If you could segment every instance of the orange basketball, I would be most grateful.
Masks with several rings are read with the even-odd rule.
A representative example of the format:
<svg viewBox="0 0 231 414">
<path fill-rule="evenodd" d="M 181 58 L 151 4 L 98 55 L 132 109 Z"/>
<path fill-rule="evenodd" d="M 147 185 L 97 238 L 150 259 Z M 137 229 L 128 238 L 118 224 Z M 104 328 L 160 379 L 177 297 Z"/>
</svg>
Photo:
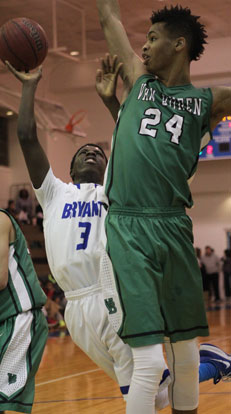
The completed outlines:
<svg viewBox="0 0 231 414">
<path fill-rule="evenodd" d="M 47 54 L 48 48 L 48 42 L 46 34 L 43 28 L 36 22 L 28 18 L 23 17 L 21 18 L 15 18 L 8 21 L 0 28 L 0 58 L 4 63 L 7 59 L 18 71 L 28 71 L 33 69 L 40 65 L 44 60 Z"/>
</svg>

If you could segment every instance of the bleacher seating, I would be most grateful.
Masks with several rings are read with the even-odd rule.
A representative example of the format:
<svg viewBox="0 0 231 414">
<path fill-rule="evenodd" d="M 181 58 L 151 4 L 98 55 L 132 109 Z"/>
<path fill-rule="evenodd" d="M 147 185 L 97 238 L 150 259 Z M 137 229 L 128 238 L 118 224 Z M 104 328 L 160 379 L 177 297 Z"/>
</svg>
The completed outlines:
<svg viewBox="0 0 231 414">
<path fill-rule="evenodd" d="M 44 236 L 43 233 L 38 226 L 30 224 L 21 224 L 21 229 L 27 241 L 30 252 L 33 262 L 36 271 L 39 278 L 43 279 L 46 276 L 51 273 L 49 267 L 46 256 Z"/>
</svg>

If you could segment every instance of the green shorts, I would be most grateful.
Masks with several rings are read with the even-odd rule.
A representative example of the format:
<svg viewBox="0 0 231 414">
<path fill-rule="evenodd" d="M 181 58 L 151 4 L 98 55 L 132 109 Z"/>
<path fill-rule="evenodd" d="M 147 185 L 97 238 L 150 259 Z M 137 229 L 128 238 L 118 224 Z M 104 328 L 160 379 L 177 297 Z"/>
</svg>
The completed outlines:
<svg viewBox="0 0 231 414">
<path fill-rule="evenodd" d="M 144 214 L 137 211 L 126 211 L 110 210 L 106 219 L 107 247 L 108 253 L 112 261 L 117 290 L 123 314 L 123 319 L 118 333 L 121 338 L 132 347 L 136 347 L 164 342 L 164 337 L 169 337 L 171 342 L 187 340 L 200 336 L 208 336 L 208 327 L 204 305 L 201 274 L 195 254 L 193 245 L 192 226 L 191 219 L 185 214 L 184 209 L 171 209 L 163 211 L 150 210 Z"/>
<path fill-rule="evenodd" d="M 8 410 L 11 411 L 16 411 L 24 413 L 31 413 L 33 402 L 34 401 L 35 375 L 38 369 L 46 342 L 48 333 L 48 329 L 46 319 L 41 310 L 34 310 L 19 314 L 6 320 L 0 324 L 0 347 L 1 351 L 0 362 L 0 411 Z"/>
</svg>

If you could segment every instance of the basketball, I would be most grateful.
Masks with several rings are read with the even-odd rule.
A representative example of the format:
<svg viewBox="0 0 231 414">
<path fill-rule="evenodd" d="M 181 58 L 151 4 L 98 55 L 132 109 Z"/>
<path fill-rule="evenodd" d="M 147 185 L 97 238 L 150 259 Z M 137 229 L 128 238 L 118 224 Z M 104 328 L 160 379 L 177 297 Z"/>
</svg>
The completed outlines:
<svg viewBox="0 0 231 414">
<path fill-rule="evenodd" d="M 43 28 L 36 22 L 28 18 L 23 17 L 21 18 L 15 18 L 8 21 L 0 28 L 0 57 L 3 62 L 9 61 L 14 68 L 19 71 L 28 71 L 33 69 L 40 65 L 44 60 L 47 54 L 48 48 L 48 43 L 46 34 Z"/>
</svg>

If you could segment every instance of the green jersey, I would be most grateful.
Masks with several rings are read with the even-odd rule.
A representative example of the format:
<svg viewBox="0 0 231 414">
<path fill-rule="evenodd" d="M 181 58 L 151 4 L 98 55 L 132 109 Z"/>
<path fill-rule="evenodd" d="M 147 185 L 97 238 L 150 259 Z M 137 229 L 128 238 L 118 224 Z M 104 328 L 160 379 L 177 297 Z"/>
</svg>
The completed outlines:
<svg viewBox="0 0 231 414">
<path fill-rule="evenodd" d="M 17 223 L 7 211 L 0 209 L 0 210 L 8 215 L 14 227 L 16 235 L 15 241 L 9 245 L 8 276 L 8 283 L 5 289 L 0 290 L 0 322 L 18 314 L 33 309 L 40 308 L 46 303 L 46 296 L 41 288 L 35 271 L 33 265 L 32 260 L 28 251 L 27 244 L 24 236 Z"/>
<path fill-rule="evenodd" d="M 201 148 L 205 146 L 211 138 L 210 123 L 210 112 L 212 101 L 212 94 L 209 88 L 196 89 L 192 84 L 181 86 L 167 87 L 150 75 L 143 75 L 137 80 L 128 97 L 121 108 L 113 137 L 113 146 L 109 164 L 106 182 L 106 191 L 111 208 L 133 208 L 142 209 L 144 213 L 146 208 L 191 207 L 193 203 L 188 181 L 195 172 Z"/>
</svg>

